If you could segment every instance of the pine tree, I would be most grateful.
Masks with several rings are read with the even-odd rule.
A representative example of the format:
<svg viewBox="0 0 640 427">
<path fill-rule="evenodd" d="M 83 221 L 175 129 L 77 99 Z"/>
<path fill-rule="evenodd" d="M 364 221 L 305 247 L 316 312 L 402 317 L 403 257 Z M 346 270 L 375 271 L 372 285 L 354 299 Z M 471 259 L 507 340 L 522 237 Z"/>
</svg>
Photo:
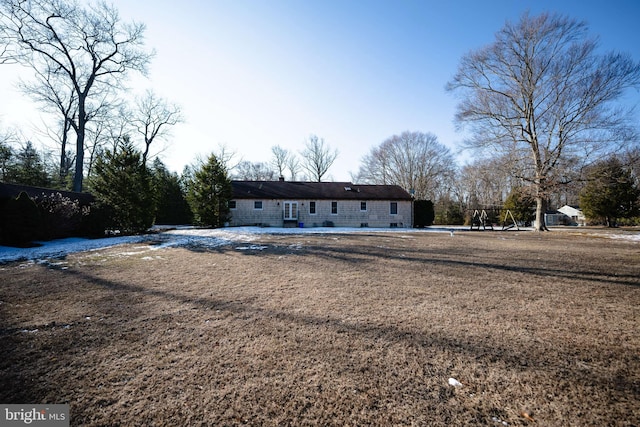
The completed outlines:
<svg viewBox="0 0 640 427">
<path fill-rule="evenodd" d="M 630 218 L 638 214 L 640 206 L 640 191 L 631 170 L 625 167 L 618 158 L 613 157 L 593 165 L 587 175 L 587 183 L 580 195 L 580 206 L 587 217 L 593 220 L 601 219 L 610 227 L 616 227 L 618 218 Z"/>
<path fill-rule="evenodd" d="M 152 171 L 152 180 L 156 203 L 155 223 L 160 224 L 187 224 L 192 222 L 193 218 L 190 207 L 186 199 L 186 195 L 181 184 L 180 177 L 175 173 L 170 172 L 157 157 L 154 161 Z"/>
<path fill-rule="evenodd" d="M 146 167 L 141 160 L 141 153 L 135 149 L 129 140 L 125 139 L 118 148 L 116 152 L 108 151 L 97 159 L 90 182 L 91 191 L 102 206 L 111 211 L 111 222 L 110 226 L 126 234 L 144 232 L 153 224 L 155 207 L 150 174 Z"/>
<path fill-rule="evenodd" d="M 193 211 L 196 224 L 215 227 L 222 227 L 229 218 L 229 210 L 228 203 L 232 196 L 232 186 L 225 166 L 213 153 L 208 159 L 207 163 L 203 164 L 194 174 L 189 186 L 188 199 Z"/>
<path fill-rule="evenodd" d="M 16 152 L 13 156 L 13 160 L 10 164 L 8 172 L 8 181 L 19 184 L 35 186 L 47 187 L 51 185 L 51 180 L 41 156 L 34 147 L 31 142 L 27 142 L 24 147 Z"/>
<path fill-rule="evenodd" d="M 501 214 L 501 218 L 505 218 L 506 212 L 509 209 L 515 220 L 527 224 L 531 223 L 535 218 L 535 199 L 526 193 L 526 189 L 522 187 L 513 187 L 504 204 Z"/>
</svg>

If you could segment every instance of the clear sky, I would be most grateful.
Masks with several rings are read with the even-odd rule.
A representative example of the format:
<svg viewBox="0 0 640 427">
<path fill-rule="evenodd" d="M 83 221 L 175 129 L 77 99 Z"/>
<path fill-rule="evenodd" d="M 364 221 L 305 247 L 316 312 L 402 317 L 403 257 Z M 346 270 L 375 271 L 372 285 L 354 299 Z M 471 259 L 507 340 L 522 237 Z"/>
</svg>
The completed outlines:
<svg viewBox="0 0 640 427">
<path fill-rule="evenodd" d="M 495 34 L 507 20 L 517 21 L 523 13 L 559 12 L 588 23 L 592 35 L 599 37 L 602 49 L 628 52 L 640 62 L 640 0 L 475 0 L 447 1 L 415 0 L 183 0 L 113 0 L 123 19 L 146 23 L 146 44 L 157 51 L 148 78 L 132 81 L 133 92 L 149 88 L 180 106 L 187 121 L 174 128 L 168 149 L 160 155 L 170 169 L 180 172 L 185 164 L 192 163 L 196 156 L 216 151 L 221 144 L 237 154 L 236 160 L 269 161 L 274 144 L 298 152 L 310 134 L 316 134 L 340 154 L 329 173 L 330 180 L 350 180 L 350 172 L 356 173 L 362 157 L 387 138 L 404 130 L 430 132 L 455 152 L 464 135 L 456 132 L 453 122 L 456 100 L 444 90 L 464 54 L 492 42 Z M 41 123 L 40 113 L 15 87 L 16 74 L 25 70 L 15 66 L 0 65 L 0 127 L 19 126 L 26 138 L 40 140 L 33 128 Z M 633 91 L 626 100 L 640 102 L 640 94 Z M 461 155 L 462 162 L 471 156 Z"/>
</svg>

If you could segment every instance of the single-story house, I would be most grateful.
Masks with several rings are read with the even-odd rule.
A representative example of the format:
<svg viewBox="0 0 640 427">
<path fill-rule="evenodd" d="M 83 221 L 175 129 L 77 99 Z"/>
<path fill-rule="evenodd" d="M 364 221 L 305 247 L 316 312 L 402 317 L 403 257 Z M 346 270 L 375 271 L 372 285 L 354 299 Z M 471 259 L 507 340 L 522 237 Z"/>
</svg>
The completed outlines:
<svg viewBox="0 0 640 427">
<path fill-rule="evenodd" d="M 412 196 L 397 185 L 359 185 L 348 182 L 297 182 L 280 180 L 278 181 L 232 181 L 233 196 L 229 206 L 231 215 L 230 225 L 235 226 L 310 227 L 332 226 L 339 227 L 412 227 Z"/>
<path fill-rule="evenodd" d="M 570 225 L 575 225 L 582 226 L 586 225 L 586 219 L 584 214 L 579 208 L 566 205 L 555 211 L 545 213 L 545 223 L 547 226 Z"/>
</svg>

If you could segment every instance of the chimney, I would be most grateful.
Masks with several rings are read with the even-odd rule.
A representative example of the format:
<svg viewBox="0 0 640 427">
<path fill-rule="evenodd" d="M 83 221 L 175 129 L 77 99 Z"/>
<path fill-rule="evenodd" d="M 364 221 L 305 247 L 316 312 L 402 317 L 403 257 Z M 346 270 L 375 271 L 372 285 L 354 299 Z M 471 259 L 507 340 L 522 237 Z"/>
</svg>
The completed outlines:
<svg viewBox="0 0 640 427">
<path fill-rule="evenodd" d="M 281 175 L 279 178 L 279 182 L 284 182 L 285 180 L 284 176 Z"/>
</svg>

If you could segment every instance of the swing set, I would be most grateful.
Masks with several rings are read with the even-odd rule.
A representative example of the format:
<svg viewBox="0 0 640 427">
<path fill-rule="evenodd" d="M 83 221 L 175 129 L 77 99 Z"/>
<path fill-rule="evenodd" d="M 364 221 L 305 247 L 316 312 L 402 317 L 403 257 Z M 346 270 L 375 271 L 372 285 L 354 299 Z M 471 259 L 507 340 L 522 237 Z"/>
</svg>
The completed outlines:
<svg viewBox="0 0 640 427">
<path fill-rule="evenodd" d="M 471 221 L 471 226 L 470 230 L 484 231 L 488 229 L 490 230 L 494 230 L 494 225 L 490 219 L 485 209 L 475 209 Z M 511 230 L 509 229 L 516 228 L 519 232 L 519 227 L 511 211 L 512 210 L 507 209 L 502 220 L 502 231 Z"/>
</svg>

